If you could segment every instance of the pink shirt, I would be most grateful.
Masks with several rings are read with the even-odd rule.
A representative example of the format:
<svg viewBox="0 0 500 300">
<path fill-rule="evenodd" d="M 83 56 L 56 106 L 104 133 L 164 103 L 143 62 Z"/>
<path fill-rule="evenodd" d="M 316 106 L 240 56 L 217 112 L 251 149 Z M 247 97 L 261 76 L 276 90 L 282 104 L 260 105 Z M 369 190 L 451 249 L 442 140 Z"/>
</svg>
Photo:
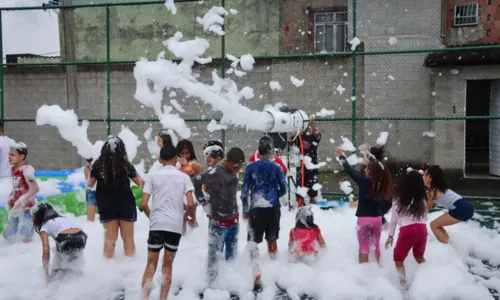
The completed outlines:
<svg viewBox="0 0 500 300">
<path fill-rule="evenodd" d="M 427 210 L 423 217 L 418 219 L 416 218 L 412 215 L 398 215 L 397 210 L 398 206 L 396 201 L 393 201 L 393 203 L 391 213 L 392 214 L 389 232 L 389 236 L 394 236 L 395 230 L 398 223 L 400 227 L 402 227 L 414 224 L 425 224 L 427 220 Z M 420 200 L 425 202 L 425 199 Z"/>
<path fill-rule="evenodd" d="M 295 228 L 290 230 L 290 236 L 294 241 L 294 245 L 292 249 L 292 255 L 299 256 L 302 254 L 314 254 L 318 253 L 316 246 L 318 238 L 321 232 L 318 226 L 317 228 L 313 228 L 309 229 L 305 228 Z"/>
</svg>

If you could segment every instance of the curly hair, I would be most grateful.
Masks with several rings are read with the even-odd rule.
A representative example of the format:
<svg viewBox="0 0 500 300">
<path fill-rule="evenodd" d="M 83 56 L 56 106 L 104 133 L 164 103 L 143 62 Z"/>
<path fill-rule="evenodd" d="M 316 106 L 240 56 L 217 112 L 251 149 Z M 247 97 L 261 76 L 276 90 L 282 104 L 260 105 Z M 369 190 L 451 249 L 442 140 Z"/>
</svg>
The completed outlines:
<svg viewBox="0 0 500 300">
<path fill-rule="evenodd" d="M 370 183 L 371 184 L 369 194 L 369 198 L 376 200 L 385 200 L 390 199 L 392 190 L 392 176 L 388 168 L 385 164 L 380 161 L 371 159 L 367 167 Z"/>
<path fill-rule="evenodd" d="M 101 154 L 99 158 L 94 165 L 98 166 L 100 170 L 99 176 L 105 183 L 114 181 L 114 179 L 121 179 L 128 180 L 128 176 L 130 171 L 130 163 L 127 156 L 126 149 L 124 142 L 118 137 L 114 136 L 109 136 L 107 140 L 103 146 L 101 150 Z"/>
<path fill-rule="evenodd" d="M 448 188 L 448 184 L 445 178 L 444 171 L 437 165 L 432 165 L 427 168 L 426 173 L 430 176 L 431 180 L 431 184 L 430 188 L 435 190 L 439 190 L 441 193 L 445 193 Z"/>
<path fill-rule="evenodd" d="M 426 193 L 422 175 L 416 171 L 410 171 L 399 178 L 395 191 L 396 195 L 395 200 L 398 205 L 397 209 L 397 213 L 401 215 L 412 216 L 416 218 L 420 218 L 424 216 L 427 210 L 425 199 L 426 199 Z"/>
</svg>

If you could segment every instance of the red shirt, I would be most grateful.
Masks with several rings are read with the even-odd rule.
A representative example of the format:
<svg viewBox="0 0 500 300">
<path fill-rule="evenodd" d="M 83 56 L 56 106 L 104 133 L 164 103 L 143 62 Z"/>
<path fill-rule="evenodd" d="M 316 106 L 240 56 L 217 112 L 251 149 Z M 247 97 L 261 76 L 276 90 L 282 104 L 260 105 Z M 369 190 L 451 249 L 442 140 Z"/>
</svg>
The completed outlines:
<svg viewBox="0 0 500 300">
<path fill-rule="evenodd" d="M 34 169 L 33 167 L 25 163 L 21 167 L 16 170 L 14 165 L 11 169 L 12 173 L 13 190 L 9 197 L 8 205 L 11 209 L 18 199 L 23 195 L 29 192 L 30 187 L 28 182 L 35 180 Z M 36 200 L 34 195 L 29 200 L 24 208 L 25 212 L 29 210 L 36 205 Z"/>
<path fill-rule="evenodd" d="M 299 256 L 303 254 L 314 254 L 318 253 L 316 246 L 317 239 L 320 235 L 320 231 L 319 227 L 310 229 L 304 228 L 297 228 L 291 229 L 290 234 L 290 238 L 294 240 L 294 245 L 292 249 L 292 255 Z"/>
<path fill-rule="evenodd" d="M 273 156 L 273 162 L 274 162 L 281 166 L 283 172 L 285 176 L 287 172 L 287 169 L 285 165 L 282 160 L 278 157 L 277 156 Z M 250 157 L 249 162 L 250 163 L 255 162 L 255 161 L 260 159 L 260 155 L 257 151 L 255 154 Z"/>
</svg>

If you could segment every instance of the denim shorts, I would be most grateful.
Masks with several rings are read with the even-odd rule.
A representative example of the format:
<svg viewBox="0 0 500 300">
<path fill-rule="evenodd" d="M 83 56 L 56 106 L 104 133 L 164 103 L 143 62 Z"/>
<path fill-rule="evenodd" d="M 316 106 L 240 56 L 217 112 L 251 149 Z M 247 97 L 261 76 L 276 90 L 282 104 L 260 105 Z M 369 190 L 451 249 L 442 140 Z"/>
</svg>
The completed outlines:
<svg viewBox="0 0 500 300">
<path fill-rule="evenodd" d="M 10 239 L 14 238 L 19 235 L 26 239 L 31 239 L 34 234 L 34 229 L 32 221 L 32 216 L 31 211 L 25 211 L 23 215 L 17 216 L 9 216 L 7 223 L 4 228 L 3 235 L 6 239 Z"/>
<path fill-rule="evenodd" d="M 96 191 L 94 191 L 87 189 L 86 192 L 86 200 L 87 206 L 97 206 Z"/>
</svg>

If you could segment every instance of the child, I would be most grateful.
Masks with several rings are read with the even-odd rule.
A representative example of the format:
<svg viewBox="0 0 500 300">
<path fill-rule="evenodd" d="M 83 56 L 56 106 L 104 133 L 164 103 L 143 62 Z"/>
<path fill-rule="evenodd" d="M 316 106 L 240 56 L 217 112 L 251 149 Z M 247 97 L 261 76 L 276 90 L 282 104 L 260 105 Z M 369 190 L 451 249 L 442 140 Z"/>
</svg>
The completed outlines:
<svg viewBox="0 0 500 300">
<path fill-rule="evenodd" d="M 220 141 L 215 140 L 211 140 L 206 143 L 203 148 L 205 157 L 205 161 L 209 169 L 210 168 L 214 167 L 224 158 L 224 154 L 223 145 Z"/>
<path fill-rule="evenodd" d="M 461 196 L 450 189 L 448 187 L 443 171 L 439 166 L 435 165 L 436 166 L 431 166 L 425 171 L 424 178 L 424 183 L 428 189 L 427 196 L 427 206 L 429 209 L 433 207 L 434 203 L 449 210 L 449 211 L 431 222 L 430 226 L 432 231 L 438 240 L 445 244 L 449 242 L 449 236 L 444 227 L 467 221 L 471 219 L 474 214 L 474 209 L 472 205 Z"/>
<path fill-rule="evenodd" d="M 218 164 L 224 159 L 224 155 L 223 144 L 219 141 L 215 140 L 211 140 L 206 143 L 203 148 L 204 149 L 205 161 L 208 167 L 208 170 L 210 170 Z M 201 201 L 204 203 L 203 209 L 209 216 L 210 212 L 209 198 L 210 196 L 208 190 L 208 186 L 203 184 L 202 189 L 205 201 Z"/>
<path fill-rule="evenodd" d="M 278 250 L 277 243 L 279 236 L 281 213 L 281 205 L 279 198 L 286 194 L 287 190 L 287 186 L 286 179 L 282 170 L 276 163 L 272 161 L 274 147 L 271 139 L 260 139 L 258 149 L 262 159 L 248 165 L 245 171 L 241 195 L 243 219 L 248 220 L 248 233 L 247 240 L 249 243 L 250 254 L 254 265 L 254 285 L 256 290 L 260 290 L 261 286 L 260 273 L 260 268 L 258 263 L 259 253 L 258 245 L 263 241 L 264 235 L 267 242 L 269 255 L 274 259 Z"/>
<path fill-rule="evenodd" d="M 100 222 L 103 224 L 105 236 L 103 253 L 106 258 L 112 258 L 115 253 L 115 246 L 119 231 L 123 240 L 125 256 L 133 256 L 135 253 L 134 230 L 134 224 L 137 219 L 137 211 L 136 202 L 130 186 L 130 179 L 139 186 L 143 188 L 143 181 L 136 171 L 134 167 L 128 160 L 125 145 L 121 139 L 115 136 L 109 136 L 102 148 L 100 156 L 93 165 L 87 184 L 87 188 L 95 186 L 97 182 L 96 193 L 97 205 L 100 216 Z"/>
<path fill-rule="evenodd" d="M 225 257 L 226 261 L 234 259 L 237 253 L 238 236 L 239 228 L 239 214 L 237 202 L 238 174 L 242 167 L 245 161 L 245 156 L 243 151 L 239 148 L 231 148 L 228 152 L 226 158 L 211 170 L 207 170 L 198 175 L 193 178 L 193 182 L 197 199 L 204 205 L 210 205 L 208 248 L 208 283 L 211 288 L 218 274 L 218 261 L 220 253 L 225 249 Z M 202 185 L 207 185 L 210 197 L 209 201 L 205 200 L 202 190 Z"/>
<path fill-rule="evenodd" d="M 389 172 L 385 172 L 386 166 L 372 156 L 364 157 L 369 161 L 364 174 L 360 174 L 356 173 L 347 161 L 341 149 L 337 147 L 336 152 L 339 159 L 345 170 L 358 186 L 359 196 L 359 202 L 357 207 L 356 216 L 358 217 L 357 226 L 357 233 L 359 245 L 359 263 L 367 263 L 371 244 L 375 244 L 375 254 L 378 263 L 380 260 L 380 238 L 382 227 L 382 213 L 379 202 L 389 198 L 392 185 L 392 178 Z"/>
<path fill-rule="evenodd" d="M 35 177 L 35 171 L 33 167 L 25 162 L 28 152 L 26 144 L 22 143 L 18 143 L 10 150 L 9 157 L 9 161 L 11 165 L 13 186 L 13 190 L 9 197 L 8 205 L 9 211 L 9 217 L 7 223 L 3 232 L 3 236 L 8 240 L 12 242 L 19 232 L 24 238 L 23 243 L 31 243 L 34 232 L 31 220 L 32 217 L 31 210 L 36 204 L 35 194 L 39 191 L 39 187 Z"/>
<path fill-rule="evenodd" d="M 385 216 L 391 209 L 392 205 L 392 201 L 388 199 L 379 202 L 381 210 L 382 216 L 382 228 L 385 230 L 389 228 L 390 224 L 386 220 Z M 365 144 L 364 148 L 369 151 L 370 154 L 377 160 L 382 162 L 386 158 L 384 146 L 379 146 L 375 147 Z M 369 163 L 369 159 L 363 158 L 363 166 L 366 167 Z M 356 207 L 359 201 L 357 201 L 350 203 L 350 207 Z M 385 168 L 384 171 L 388 173 L 387 176 L 391 176 L 389 168 Z"/>
<path fill-rule="evenodd" d="M 180 170 L 186 174 L 191 178 L 197 175 L 203 171 L 203 167 L 198 163 L 192 142 L 186 139 L 178 142 L 176 147 L 180 165 Z M 185 212 L 183 224 L 183 234 L 185 234 L 187 230 L 187 222 L 193 228 L 199 227 L 196 220 L 196 209 L 191 210 L 186 210 Z"/>
<path fill-rule="evenodd" d="M 305 131 L 301 133 L 295 141 L 300 150 L 301 155 L 310 157 L 313 164 L 318 164 L 318 156 L 317 152 L 318 146 L 321 140 L 321 134 L 315 126 L 314 123 L 314 115 L 309 116 L 309 124 Z M 297 187 L 308 187 L 307 194 L 310 200 L 310 203 L 315 203 L 316 199 L 318 195 L 318 191 L 312 188 L 318 182 L 319 174 L 318 169 L 314 169 L 310 170 L 305 167 L 303 160 L 302 159 L 301 165 L 297 168 L 296 183 Z M 302 196 L 297 194 L 298 203 L 297 201 L 298 208 L 303 205 L 305 200 Z"/>
<path fill-rule="evenodd" d="M 42 203 L 33 208 L 33 214 L 32 223 L 35 230 L 40 236 L 42 243 L 42 248 L 43 252 L 42 261 L 45 274 L 47 280 L 57 278 L 61 279 L 69 274 L 81 274 L 83 267 L 83 251 L 86 245 L 87 235 L 74 222 L 67 218 L 61 217 L 49 203 Z M 49 237 L 52 237 L 56 242 L 56 256 L 51 275 L 49 277 L 50 248 L 49 243 Z"/>
<path fill-rule="evenodd" d="M 413 254 L 416 260 L 420 264 L 425 262 L 424 256 L 427 238 L 427 228 L 426 224 L 427 216 L 426 195 L 424 183 L 422 177 L 423 171 L 415 171 L 409 167 L 407 174 L 402 176 L 397 185 L 395 199 L 392 208 L 392 215 L 388 238 L 385 244 L 387 250 L 393 243 L 393 238 L 397 224 L 400 226 L 400 230 L 393 257 L 397 270 L 400 275 L 400 282 L 406 288 L 406 277 L 405 273 L 404 262 L 410 250 L 413 249 Z"/>
<path fill-rule="evenodd" d="M 273 154 L 272 161 L 278 164 L 282 169 L 285 176 L 286 176 L 287 172 L 287 169 L 285 165 L 282 160 L 278 157 L 274 155 Z M 258 151 L 258 150 L 250 157 L 249 162 L 250 163 L 257 161 L 260 159 L 260 155 Z M 272 143 L 272 139 L 268 136 L 264 136 L 260 139 L 262 140 L 266 140 L 270 143 Z"/>
<path fill-rule="evenodd" d="M 143 299 L 148 299 L 153 277 L 156 271 L 161 249 L 165 248 L 162 270 L 163 276 L 163 281 L 161 289 L 160 299 L 167 299 L 172 277 L 172 265 L 180 242 L 183 224 L 184 206 L 184 195 L 187 199 L 187 212 L 194 208 L 193 192 L 194 188 L 190 179 L 186 174 L 176 169 L 175 166 L 178 160 L 176 149 L 171 145 L 167 144 L 161 149 L 159 161 L 164 167 L 148 178 L 144 187 L 144 191 L 141 205 L 144 211 L 150 220 L 150 228 L 148 242 L 148 258 L 142 281 L 143 295 Z M 152 207 L 151 212 L 148 203 L 152 195 Z"/>
<path fill-rule="evenodd" d="M 290 237 L 288 246 L 292 262 L 303 262 L 310 263 L 316 261 L 318 256 L 316 245 L 318 243 L 321 248 L 326 248 L 326 244 L 323 238 L 319 227 L 314 222 L 314 216 L 309 206 L 298 208 L 296 216 L 296 227 L 290 230 Z"/>
<path fill-rule="evenodd" d="M 94 222 L 95 218 L 97 202 L 96 197 L 96 186 L 85 189 L 87 190 L 86 191 L 86 195 L 87 213 L 87 220 L 93 222 Z M 87 159 L 88 164 L 85 166 L 84 171 L 85 179 L 88 180 L 92 166 L 92 159 Z"/>
</svg>

